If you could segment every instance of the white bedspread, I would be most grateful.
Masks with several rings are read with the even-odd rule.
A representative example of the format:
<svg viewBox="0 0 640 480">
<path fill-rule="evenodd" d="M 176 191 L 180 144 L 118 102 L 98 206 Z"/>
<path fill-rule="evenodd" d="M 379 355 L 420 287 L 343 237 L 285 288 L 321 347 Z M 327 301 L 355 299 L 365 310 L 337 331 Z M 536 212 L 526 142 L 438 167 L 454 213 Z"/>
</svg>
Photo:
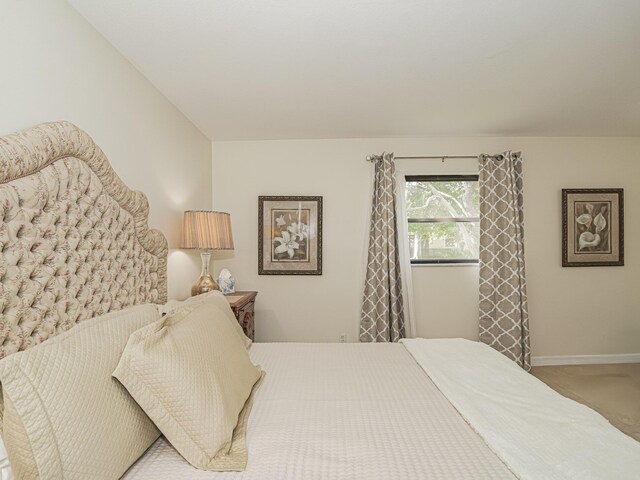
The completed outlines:
<svg viewBox="0 0 640 480">
<path fill-rule="evenodd" d="M 257 393 L 248 426 L 247 440 L 249 455 L 245 472 L 214 473 L 195 470 L 161 437 L 124 477 L 128 480 L 201 479 L 250 480 L 319 479 L 380 480 L 409 479 L 492 479 L 514 479 L 513 475 L 447 401 L 401 344 L 255 344 L 251 349 L 251 358 L 268 373 Z"/>
<path fill-rule="evenodd" d="M 511 469 L 520 479 L 600 479 L 607 480 L 640 478 L 640 444 L 615 428 L 602 416 L 589 408 L 562 396 L 531 375 L 527 374 L 511 361 L 486 345 L 461 339 L 409 339 L 402 342 L 450 402 L 484 439 L 491 448 Z"/>
</svg>

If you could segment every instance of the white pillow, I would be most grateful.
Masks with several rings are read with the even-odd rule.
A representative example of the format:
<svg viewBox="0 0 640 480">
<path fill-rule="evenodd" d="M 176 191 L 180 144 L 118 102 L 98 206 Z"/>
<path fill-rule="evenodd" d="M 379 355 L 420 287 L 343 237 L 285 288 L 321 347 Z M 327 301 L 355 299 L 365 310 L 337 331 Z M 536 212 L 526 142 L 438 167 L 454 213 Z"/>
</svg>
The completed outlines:
<svg viewBox="0 0 640 480">
<path fill-rule="evenodd" d="M 249 349 L 253 341 L 245 335 L 230 306 L 224 295 L 219 291 L 212 291 L 191 297 L 183 301 L 171 300 L 164 305 L 159 305 L 158 308 L 161 315 L 170 315 L 174 313 L 184 306 L 205 301 L 208 301 L 214 304 L 222 311 L 224 315 L 232 324 L 236 332 L 240 337 L 244 344 L 245 348 Z"/>
<path fill-rule="evenodd" d="M 15 477 L 9 463 L 8 455 L 3 441 L 0 438 L 0 480 L 15 480 Z"/>
<path fill-rule="evenodd" d="M 140 305 L 84 321 L 71 329 L 25 351 L 14 353 L 0 360 L 0 380 L 2 384 L 3 411 L 2 422 L 3 439 L 10 457 L 12 470 L 21 479 L 52 479 L 119 478 L 161 434 L 122 385 L 110 376 L 118 362 L 131 333 L 160 319 L 155 305 Z"/>
<path fill-rule="evenodd" d="M 131 335 L 113 376 L 119 379 L 176 450 L 192 465 L 203 470 L 225 471 L 244 470 L 247 460 L 247 449 L 245 441 L 246 427 L 254 393 L 261 376 L 261 369 L 253 365 L 241 339 L 221 310 L 211 299 L 201 302 L 192 302 L 148 326 L 142 328 Z"/>
</svg>

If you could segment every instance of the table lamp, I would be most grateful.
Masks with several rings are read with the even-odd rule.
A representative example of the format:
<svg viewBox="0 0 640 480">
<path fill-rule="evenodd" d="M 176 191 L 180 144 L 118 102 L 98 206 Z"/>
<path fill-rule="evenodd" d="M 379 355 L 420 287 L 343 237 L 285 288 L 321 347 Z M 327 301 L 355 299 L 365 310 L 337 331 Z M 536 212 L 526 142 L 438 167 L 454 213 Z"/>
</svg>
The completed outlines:
<svg viewBox="0 0 640 480">
<path fill-rule="evenodd" d="M 232 250 L 234 246 L 229 213 L 213 211 L 192 211 L 184 211 L 183 230 L 181 248 L 201 250 L 202 269 L 200 277 L 192 287 L 191 296 L 202 294 L 212 290 L 219 290 L 219 286 L 209 273 L 211 250 Z"/>
</svg>

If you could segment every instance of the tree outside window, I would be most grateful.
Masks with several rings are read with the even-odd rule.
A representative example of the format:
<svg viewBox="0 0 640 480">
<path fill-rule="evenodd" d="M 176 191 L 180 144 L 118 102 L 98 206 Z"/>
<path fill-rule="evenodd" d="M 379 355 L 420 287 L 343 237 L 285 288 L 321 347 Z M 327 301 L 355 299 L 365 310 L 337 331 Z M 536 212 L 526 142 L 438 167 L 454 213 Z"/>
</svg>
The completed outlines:
<svg viewBox="0 0 640 480">
<path fill-rule="evenodd" d="M 409 250 L 411 263 L 477 263 L 479 248 L 479 192 L 477 175 L 450 175 L 446 176 L 407 176 L 405 192 L 409 239 Z"/>
</svg>

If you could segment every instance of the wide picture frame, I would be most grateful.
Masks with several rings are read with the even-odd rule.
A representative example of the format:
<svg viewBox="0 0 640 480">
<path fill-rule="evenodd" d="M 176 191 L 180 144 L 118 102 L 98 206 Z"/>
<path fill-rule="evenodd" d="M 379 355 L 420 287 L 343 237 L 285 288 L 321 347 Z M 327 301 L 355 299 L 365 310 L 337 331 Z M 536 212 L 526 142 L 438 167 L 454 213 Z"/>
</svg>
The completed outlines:
<svg viewBox="0 0 640 480">
<path fill-rule="evenodd" d="M 609 189 L 562 189 L 562 267 L 609 266 L 624 266 L 624 221 L 623 188 L 611 188 Z"/>
<path fill-rule="evenodd" d="M 258 275 L 322 275 L 322 196 L 258 196 Z"/>
</svg>

